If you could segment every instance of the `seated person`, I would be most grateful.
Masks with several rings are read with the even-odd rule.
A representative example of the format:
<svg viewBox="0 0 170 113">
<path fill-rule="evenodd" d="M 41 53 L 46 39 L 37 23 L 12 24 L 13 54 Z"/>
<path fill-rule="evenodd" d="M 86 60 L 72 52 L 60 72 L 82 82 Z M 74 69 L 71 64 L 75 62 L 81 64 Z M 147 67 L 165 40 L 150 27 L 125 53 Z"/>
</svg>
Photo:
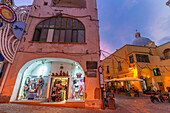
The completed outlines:
<svg viewBox="0 0 170 113">
<path fill-rule="evenodd" d="M 155 99 L 158 103 L 159 101 L 160 100 L 156 97 L 155 96 L 153 92 L 150 97 L 151 102 L 154 103 L 155 103 Z"/>
</svg>

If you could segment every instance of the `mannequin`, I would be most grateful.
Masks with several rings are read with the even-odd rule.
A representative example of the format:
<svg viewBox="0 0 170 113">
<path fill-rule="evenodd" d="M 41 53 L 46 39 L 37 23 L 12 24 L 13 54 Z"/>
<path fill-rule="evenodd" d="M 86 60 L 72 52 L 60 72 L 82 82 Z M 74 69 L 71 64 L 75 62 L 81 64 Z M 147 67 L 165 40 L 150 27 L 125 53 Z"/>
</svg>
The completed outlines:
<svg viewBox="0 0 170 113">
<path fill-rule="evenodd" d="M 42 75 L 40 75 L 40 77 L 37 83 L 37 91 L 39 98 L 42 98 L 42 88 L 44 85 L 44 78 L 43 80 Z"/>
</svg>

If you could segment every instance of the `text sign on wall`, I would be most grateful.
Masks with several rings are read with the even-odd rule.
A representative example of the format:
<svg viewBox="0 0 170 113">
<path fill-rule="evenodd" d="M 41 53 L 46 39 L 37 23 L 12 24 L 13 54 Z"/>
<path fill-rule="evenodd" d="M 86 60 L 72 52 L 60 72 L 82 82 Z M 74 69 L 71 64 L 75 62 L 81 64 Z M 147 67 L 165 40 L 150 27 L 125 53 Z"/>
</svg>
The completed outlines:
<svg viewBox="0 0 170 113">
<path fill-rule="evenodd" d="M 97 62 L 95 61 L 87 61 L 86 63 L 87 69 L 97 69 Z"/>
<path fill-rule="evenodd" d="M 97 77 L 97 71 L 95 70 L 87 70 L 87 77 Z"/>
<path fill-rule="evenodd" d="M 103 74 L 100 74 L 100 87 L 103 88 L 104 88 L 104 83 Z"/>
</svg>

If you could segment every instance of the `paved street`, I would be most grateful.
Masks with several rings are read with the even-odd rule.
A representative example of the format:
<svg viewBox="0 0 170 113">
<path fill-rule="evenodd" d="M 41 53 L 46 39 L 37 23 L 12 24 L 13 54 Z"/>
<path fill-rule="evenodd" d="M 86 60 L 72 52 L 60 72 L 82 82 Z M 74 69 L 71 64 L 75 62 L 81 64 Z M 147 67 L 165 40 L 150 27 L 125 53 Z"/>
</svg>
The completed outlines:
<svg viewBox="0 0 170 113">
<path fill-rule="evenodd" d="M 27 105 L 9 104 L 0 104 L 0 113 L 79 113 L 77 112 L 84 113 L 120 113 L 170 113 L 170 103 L 164 102 L 166 103 L 156 103 L 154 104 L 150 102 L 149 97 L 139 97 L 133 98 L 121 95 L 116 95 L 117 110 L 110 110 L 108 109 L 104 110 L 86 109 L 69 108 L 55 107 L 34 106 Z"/>
</svg>

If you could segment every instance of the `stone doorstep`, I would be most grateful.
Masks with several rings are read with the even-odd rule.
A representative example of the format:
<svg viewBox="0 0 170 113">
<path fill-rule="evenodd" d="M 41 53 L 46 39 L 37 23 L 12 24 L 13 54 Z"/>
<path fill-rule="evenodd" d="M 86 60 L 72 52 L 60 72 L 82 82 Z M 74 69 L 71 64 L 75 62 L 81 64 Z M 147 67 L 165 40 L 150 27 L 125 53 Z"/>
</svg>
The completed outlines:
<svg viewBox="0 0 170 113">
<path fill-rule="evenodd" d="M 29 105 L 44 106 L 60 107 L 77 108 L 90 109 L 101 109 L 101 105 L 99 105 L 99 102 L 93 101 L 88 102 L 89 105 L 88 106 L 86 102 L 75 102 L 77 103 L 71 102 L 66 102 L 65 104 L 61 103 L 61 104 L 50 103 L 37 101 L 36 102 L 32 101 L 13 101 L 15 102 L 11 102 L 9 103 L 18 104 Z"/>
<path fill-rule="evenodd" d="M 10 96 L 3 95 L 5 96 L 0 96 L 0 103 L 9 103 L 10 99 Z"/>
</svg>

